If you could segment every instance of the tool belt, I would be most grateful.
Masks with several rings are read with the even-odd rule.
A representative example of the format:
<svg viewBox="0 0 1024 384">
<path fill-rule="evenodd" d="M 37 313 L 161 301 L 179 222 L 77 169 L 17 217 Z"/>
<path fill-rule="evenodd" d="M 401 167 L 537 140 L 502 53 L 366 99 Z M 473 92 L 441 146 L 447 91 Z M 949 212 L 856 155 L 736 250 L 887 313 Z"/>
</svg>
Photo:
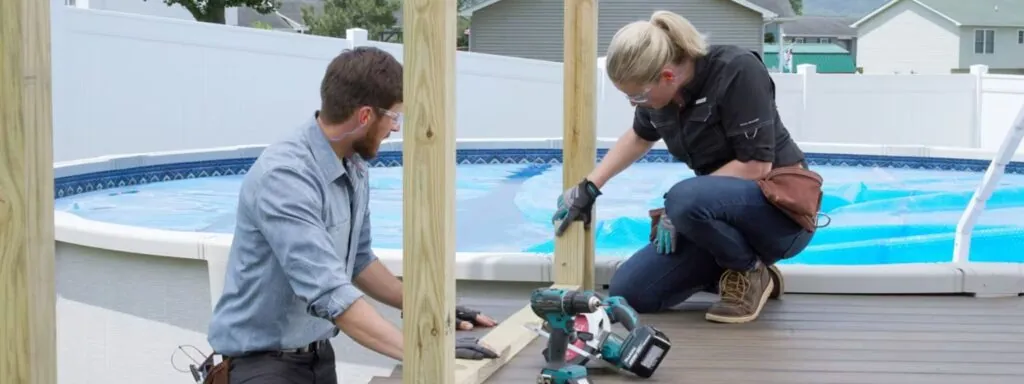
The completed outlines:
<svg viewBox="0 0 1024 384">
<path fill-rule="evenodd" d="M 822 189 L 823 179 L 819 174 L 799 166 L 775 168 L 769 174 L 757 182 L 768 202 L 776 207 L 807 231 L 813 233 L 817 227 L 817 219 L 821 206 L 823 195 Z"/>
<path fill-rule="evenodd" d="M 206 372 L 205 378 L 203 379 L 202 384 L 229 384 L 231 365 L 231 357 L 222 356 L 223 360 L 215 365 L 214 362 L 214 357 L 218 354 L 211 354 L 202 364 L 202 366 Z"/>
</svg>

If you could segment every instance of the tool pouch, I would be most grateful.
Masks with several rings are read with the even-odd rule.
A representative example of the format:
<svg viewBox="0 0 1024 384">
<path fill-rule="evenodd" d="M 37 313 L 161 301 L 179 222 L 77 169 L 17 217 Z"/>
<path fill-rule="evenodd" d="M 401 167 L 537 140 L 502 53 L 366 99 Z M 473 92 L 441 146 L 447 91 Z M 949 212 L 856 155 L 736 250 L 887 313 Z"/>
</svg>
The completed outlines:
<svg viewBox="0 0 1024 384">
<path fill-rule="evenodd" d="M 230 367 L 231 359 L 225 356 L 222 362 L 213 366 L 209 370 L 202 384 L 229 384 Z M 208 358 L 210 364 L 212 362 L 213 356 Z"/>
<path fill-rule="evenodd" d="M 649 211 L 649 215 L 651 219 L 649 241 L 653 242 L 655 240 L 657 232 L 657 228 L 661 217 L 664 213 L 664 208 L 660 208 L 658 209 L 654 209 Z"/>
<path fill-rule="evenodd" d="M 815 172 L 799 167 L 774 168 L 766 177 L 756 181 L 768 201 L 809 232 L 813 233 L 817 227 L 817 219 L 821 206 L 823 194 L 822 190 L 823 180 L 821 176 Z"/>
</svg>

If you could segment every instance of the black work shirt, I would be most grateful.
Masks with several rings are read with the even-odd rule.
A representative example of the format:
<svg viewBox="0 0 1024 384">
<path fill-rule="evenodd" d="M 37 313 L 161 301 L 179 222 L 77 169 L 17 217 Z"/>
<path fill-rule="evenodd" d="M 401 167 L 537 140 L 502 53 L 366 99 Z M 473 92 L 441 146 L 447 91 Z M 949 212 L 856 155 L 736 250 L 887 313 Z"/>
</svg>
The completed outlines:
<svg viewBox="0 0 1024 384">
<path fill-rule="evenodd" d="M 698 175 L 707 175 L 733 160 L 771 162 L 774 168 L 802 163 L 805 155 L 793 140 L 780 118 L 775 101 L 775 85 L 762 61 L 750 51 L 732 45 L 712 45 L 707 55 L 695 61 L 693 79 L 680 90 L 684 105 L 671 104 L 659 109 L 636 107 L 633 129 L 638 136 L 649 141 L 664 140 L 670 153 L 679 160 L 686 163 Z"/>
</svg>

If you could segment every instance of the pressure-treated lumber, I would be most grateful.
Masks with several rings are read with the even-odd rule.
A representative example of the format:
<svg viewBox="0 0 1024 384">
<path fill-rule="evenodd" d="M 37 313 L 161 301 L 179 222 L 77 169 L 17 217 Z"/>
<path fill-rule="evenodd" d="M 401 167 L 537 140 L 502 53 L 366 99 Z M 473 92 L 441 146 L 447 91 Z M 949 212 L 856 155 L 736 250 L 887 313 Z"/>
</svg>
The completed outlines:
<svg viewBox="0 0 1024 384">
<path fill-rule="evenodd" d="M 54 258 L 52 122 L 50 44 L 50 2 L 45 0 L 0 0 L 0 382 L 7 384 L 56 384 L 56 357 Z"/>
<path fill-rule="evenodd" d="M 455 132 L 455 62 L 456 0 L 404 0 L 404 83 L 406 126 L 403 135 L 403 274 L 404 384 L 427 384 L 450 383 L 454 382 L 455 282 Z"/>
<path fill-rule="evenodd" d="M 563 150 L 563 187 L 568 188 L 577 184 L 594 168 L 596 153 L 596 108 L 597 32 L 597 0 L 564 0 L 564 54 L 563 69 L 564 73 Z M 582 223 L 572 223 L 561 237 L 556 238 L 553 271 L 555 283 L 577 285 L 585 289 L 593 289 L 595 276 L 594 253 L 594 235 L 592 230 L 585 230 Z M 591 224 L 596 225 L 596 219 Z"/>
</svg>

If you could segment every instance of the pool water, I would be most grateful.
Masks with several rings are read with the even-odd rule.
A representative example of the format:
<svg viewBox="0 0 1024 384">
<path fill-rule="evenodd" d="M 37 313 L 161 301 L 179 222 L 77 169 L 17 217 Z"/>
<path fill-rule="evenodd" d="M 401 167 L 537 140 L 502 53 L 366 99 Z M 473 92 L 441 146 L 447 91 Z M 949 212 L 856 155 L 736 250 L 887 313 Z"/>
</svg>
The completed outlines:
<svg viewBox="0 0 1024 384">
<path fill-rule="evenodd" d="M 865 264 L 950 262 L 956 223 L 981 179 L 982 173 L 885 168 L 816 166 L 825 179 L 823 209 L 831 218 L 831 223 L 818 231 L 807 250 L 784 263 L 861 265 Z M 463 252 L 553 252 L 553 229 L 550 221 L 557 196 L 561 193 L 561 165 L 542 164 L 459 165 L 456 180 L 456 249 Z M 56 209 L 97 221 L 177 231 L 233 233 L 238 191 L 243 176 L 221 176 L 171 181 L 103 190 L 57 199 Z M 638 163 L 606 185 L 597 207 L 596 246 L 599 257 L 626 257 L 647 243 L 649 230 L 648 210 L 661 207 L 664 193 L 677 181 L 694 175 L 684 165 L 676 163 Z M 1024 262 L 1024 252 L 1014 251 L 1024 244 L 1024 175 L 1005 174 L 974 231 L 971 249 L 971 261 Z M 402 168 L 371 168 L 371 210 L 375 248 L 402 248 Z"/>
</svg>

